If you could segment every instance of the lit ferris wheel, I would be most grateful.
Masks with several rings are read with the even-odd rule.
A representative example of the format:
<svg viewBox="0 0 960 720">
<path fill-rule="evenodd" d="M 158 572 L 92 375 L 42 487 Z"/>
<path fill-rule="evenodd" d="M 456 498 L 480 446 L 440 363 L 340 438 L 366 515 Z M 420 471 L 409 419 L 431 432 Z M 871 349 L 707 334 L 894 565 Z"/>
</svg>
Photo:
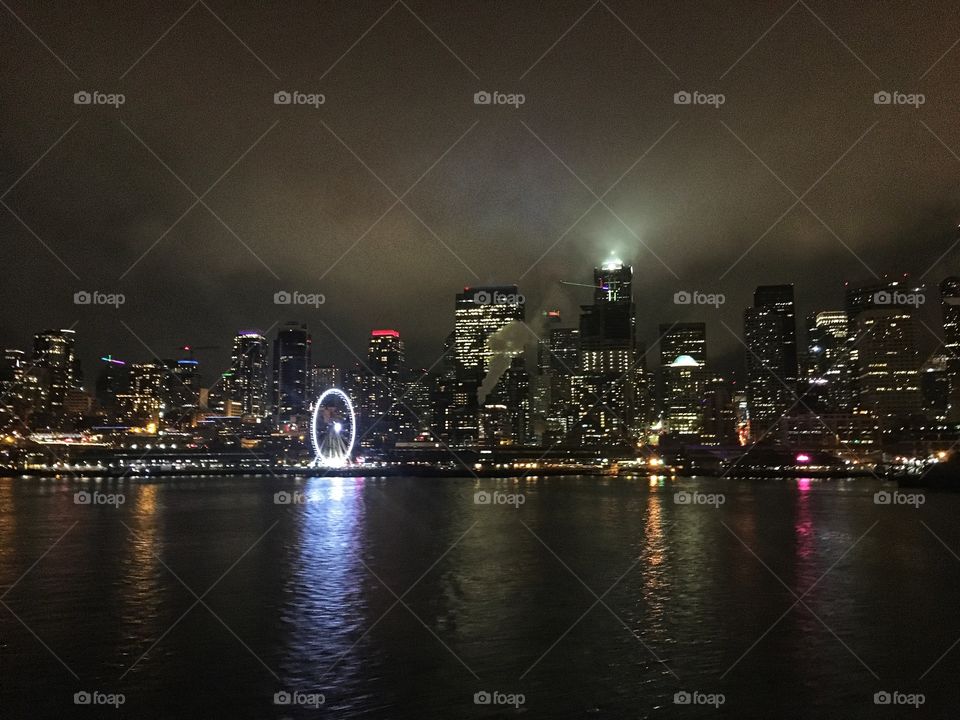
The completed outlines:
<svg viewBox="0 0 960 720">
<path fill-rule="evenodd" d="M 340 389 L 330 388 L 321 394 L 317 400 L 314 408 L 311 426 L 311 433 L 315 456 L 313 464 L 319 467 L 343 467 L 349 462 L 355 441 L 356 425 L 354 410 L 348 395 Z"/>
</svg>

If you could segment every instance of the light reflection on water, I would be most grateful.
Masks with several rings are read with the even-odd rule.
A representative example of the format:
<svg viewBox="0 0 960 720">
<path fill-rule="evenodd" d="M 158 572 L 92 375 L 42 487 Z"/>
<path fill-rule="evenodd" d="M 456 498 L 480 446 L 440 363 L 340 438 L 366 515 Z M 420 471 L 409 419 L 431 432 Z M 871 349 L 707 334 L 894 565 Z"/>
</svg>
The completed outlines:
<svg viewBox="0 0 960 720">
<path fill-rule="evenodd" d="M 9 611 L 0 606 L 1 705 L 10 717 L 71 717 L 71 693 L 85 686 L 125 692 L 129 717 L 320 717 L 310 710 L 274 708 L 272 694 L 282 689 L 324 693 L 331 717 L 495 717 L 497 713 L 472 704 L 473 693 L 485 688 L 526 694 L 526 717 L 673 717 L 672 694 L 682 687 L 723 692 L 734 717 L 776 716 L 788 696 L 798 717 L 822 717 L 842 706 L 844 717 L 873 717 L 874 670 L 891 688 L 916 689 L 919 676 L 960 633 L 955 611 L 960 595 L 960 566 L 919 523 L 921 519 L 960 552 L 955 522 L 960 496 L 938 495 L 919 509 L 874 506 L 875 482 L 806 479 L 759 482 L 709 479 L 615 478 L 436 479 L 312 477 L 304 480 L 247 478 L 77 483 L 64 480 L 0 480 L 0 585 L 13 585 L 68 527 L 75 526 L 3 600 L 82 679 L 78 682 Z M 960 652 L 931 673 L 928 708 L 960 707 L 960 691 L 941 688 L 960 668 Z M 120 508 L 77 506 L 72 494 L 82 487 L 126 494 Z M 682 489 L 726 495 L 720 507 L 677 505 L 673 494 Z M 473 495 L 480 490 L 524 494 L 521 507 L 476 505 Z M 273 494 L 283 489 L 304 501 L 277 505 Z"/>
</svg>

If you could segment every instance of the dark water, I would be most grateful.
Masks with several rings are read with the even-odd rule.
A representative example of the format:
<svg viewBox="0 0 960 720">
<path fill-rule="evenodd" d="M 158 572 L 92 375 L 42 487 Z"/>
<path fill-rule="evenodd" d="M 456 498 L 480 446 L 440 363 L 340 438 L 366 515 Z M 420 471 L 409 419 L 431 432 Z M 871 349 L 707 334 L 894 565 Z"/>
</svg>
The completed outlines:
<svg viewBox="0 0 960 720">
<path fill-rule="evenodd" d="M 960 707 L 960 623 L 960 495 L 929 495 L 922 507 L 875 505 L 875 481 L 752 481 L 547 478 L 521 480 L 188 478 L 152 483 L 0 480 L 0 705 L 2 718 L 124 717 L 137 718 L 615 718 L 678 717 L 797 718 L 958 717 Z M 274 705 L 274 693 L 284 690 L 325 696 L 320 708 Z M 877 691 L 925 694 L 921 708 L 874 705 Z M 74 692 L 123 693 L 121 708 L 74 705 Z M 122 506 L 74 504 L 74 492 L 84 489 L 125 495 Z M 723 492 L 722 506 L 676 504 L 675 491 Z M 480 490 L 523 494 L 523 505 L 477 505 L 473 494 Z M 475 692 L 523 694 L 521 707 L 474 704 Z M 721 706 L 674 704 L 680 690 L 723 695 Z M 306 503 L 275 504 L 274 492 L 305 490 Z"/>
</svg>

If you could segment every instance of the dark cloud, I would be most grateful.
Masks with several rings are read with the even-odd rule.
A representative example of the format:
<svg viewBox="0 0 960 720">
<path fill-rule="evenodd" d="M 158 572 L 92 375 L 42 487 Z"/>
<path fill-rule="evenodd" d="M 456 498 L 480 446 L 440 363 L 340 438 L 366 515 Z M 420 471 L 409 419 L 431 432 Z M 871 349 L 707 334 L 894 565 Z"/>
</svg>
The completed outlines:
<svg viewBox="0 0 960 720">
<path fill-rule="evenodd" d="M 153 47 L 190 4 L 86 3 L 77 7 L 17 1 L 9 6 L 78 75 L 78 80 L 10 14 L 0 28 L 6 61 L 0 69 L 5 111 L 0 122 L 0 181 L 5 190 L 76 121 L 80 122 L 3 199 L 79 280 L 8 211 L 0 207 L 0 260 L 5 271 L 0 329 L 3 345 L 26 346 L 36 328 L 77 324 L 85 364 L 103 353 L 142 358 L 147 352 L 119 320 L 162 356 L 185 343 L 222 346 L 202 359 L 223 364 L 233 331 L 298 318 L 315 330 L 317 358 L 344 363 L 353 359 L 323 323 L 361 355 L 369 328 L 387 325 L 401 330 L 414 363 L 431 364 L 452 324 L 453 295 L 466 284 L 517 282 L 534 307 L 559 306 L 571 323 L 584 296 L 558 280 L 590 281 L 590 268 L 613 250 L 635 266 L 640 336 L 650 344 L 663 321 L 706 319 L 712 358 L 737 358 L 740 344 L 721 324 L 740 332 L 742 310 L 757 283 L 796 282 L 800 313 L 841 304 L 843 281 L 906 271 L 934 282 L 957 269 L 956 235 L 960 132 L 956 124 L 960 48 L 935 61 L 954 44 L 953 8 L 948 3 L 797 4 L 706 2 L 605 3 L 569 2 L 408 2 L 246 3 L 214 1 L 194 7 Z M 74 290 L 122 290 L 129 300 L 119 311 L 72 305 Z M 324 293 L 326 305 L 294 312 L 271 301 L 279 288 Z M 673 305 L 673 294 L 680 289 L 722 292 L 727 302 L 719 310 Z M 122 109 L 73 105 L 73 93 L 84 88 L 126 94 Z M 273 93 L 282 89 L 325 94 L 321 108 L 273 105 Z M 881 90 L 924 93 L 921 108 L 875 106 L 872 94 Z M 721 108 L 675 105 L 672 96 L 680 90 L 725 94 Z M 478 90 L 525 94 L 521 108 L 474 105 Z"/>
</svg>

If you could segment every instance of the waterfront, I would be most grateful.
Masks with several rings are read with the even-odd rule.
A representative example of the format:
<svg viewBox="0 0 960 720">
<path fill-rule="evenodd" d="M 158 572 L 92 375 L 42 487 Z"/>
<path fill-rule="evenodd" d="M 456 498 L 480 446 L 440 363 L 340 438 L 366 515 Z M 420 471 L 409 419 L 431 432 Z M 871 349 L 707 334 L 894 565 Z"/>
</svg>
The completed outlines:
<svg viewBox="0 0 960 720">
<path fill-rule="evenodd" d="M 960 707 L 960 650 L 947 651 L 959 636 L 960 542 L 958 494 L 929 494 L 913 504 L 876 504 L 875 495 L 895 488 L 872 480 L 747 480 L 568 477 L 510 479 L 234 478 L 97 481 L 22 478 L 0 480 L 0 662 L 0 704 L 6 717 L 226 717 L 451 718 L 484 717 L 573 718 L 712 717 L 719 712 L 710 705 L 675 705 L 674 694 L 682 690 L 724 696 L 719 713 L 734 717 L 947 717 Z M 77 691 L 124 694 L 121 709 L 74 706 Z M 873 695 L 881 691 L 925 694 L 923 707 L 877 707 Z M 278 691 L 325 696 L 320 709 L 273 705 Z M 523 694 L 521 707 L 474 705 L 475 692 Z"/>
</svg>

